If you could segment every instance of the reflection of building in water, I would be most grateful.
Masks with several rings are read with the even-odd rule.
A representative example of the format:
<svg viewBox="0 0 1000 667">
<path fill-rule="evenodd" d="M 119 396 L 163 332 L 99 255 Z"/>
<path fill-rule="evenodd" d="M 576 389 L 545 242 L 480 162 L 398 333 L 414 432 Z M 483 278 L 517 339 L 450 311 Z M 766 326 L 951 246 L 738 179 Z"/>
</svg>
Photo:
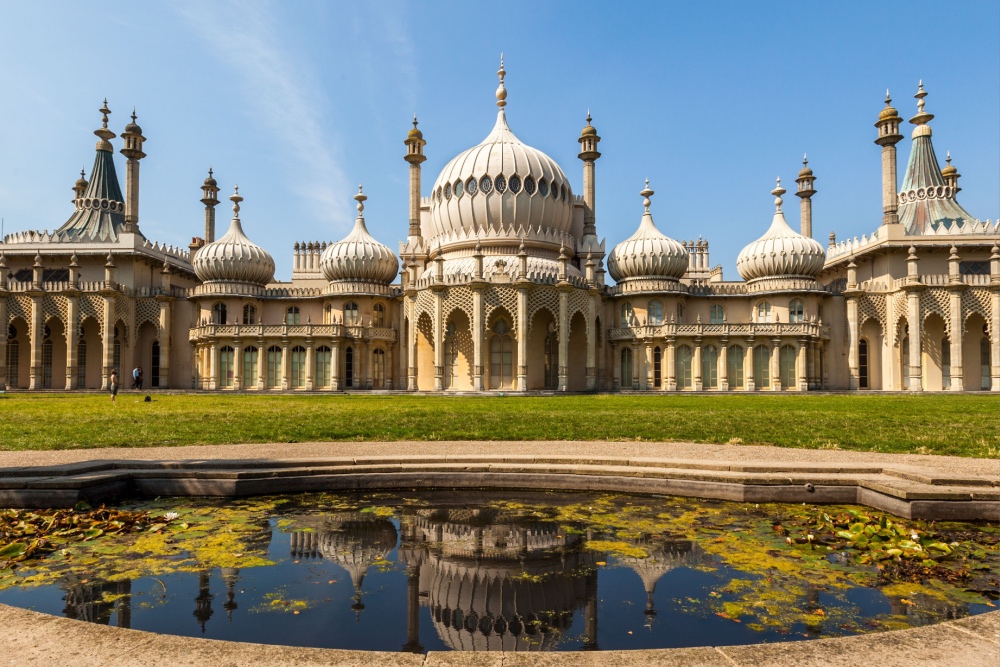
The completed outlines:
<svg viewBox="0 0 1000 667">
<path fill-rule="evenodd" d="M 622 557 L 619 562 L 636 572 L 642 581 L 647 599 L 644 612 L 649 618 L 656 615 L 653 598 L 657 583 L 664 574 L 678 567 L 694 565 L 704 559 L 702 552 L 697 548 L 694 542 L 687 540 L 668 541 L 652 539 L 646 535 L 637 540 L 633 541 L 634 545 L 643 548 L 650 555 L 646 558 Z"/>
<path fill-rule="evenodd" d="M 596 575 L 593 566 L 598 557 L 580 550 L 582 543 L 578 535 L 564 533 L 557 524 L 546 522 L 525 523 L 516 521 L 492 509 L 420 511 L 402 518 L 401 561 L 407 564 L 409 619 L 407 650 L 418 650 L 418 603 L 429 606 L 433 624 L 440 637 L 451 649 L 515 651 L 553 649 L 571 626 L 575 610 L 586 606 L 596 612 Z M 596 641 L 596 614 L 594 623 L 588 623 Z"/>
<path fill-rule="evenodd" d="M 210 581 L 209 572 L 205 571 L 199 573 L 198 584 L 198 594 L 195 600 L 195 610 L 193 614 L 201 626 L 202 635 L 206 629 L 206 624 L 214 613 L 211 605 L 214 595 L 210 593 Z"/>
<path fill-rule="evenodd" d="M 63 598 L 66 604 L 62 613 L 68 618 L 109 625 L 112 614 L 116 614 L 116 626 L 129 629 L 131 623 L 131 580 L 127 579 L 116 582 L 85 583 L 86 581 L 76 581 L 74 576 L 65 587 L 66 594 Z"/>
<path fill-rule="evenodd" d="M 970 612 L 967 604 L 962 602 L 953 602 L 937 599 L 922 593 L 918 593 L 905 598 L 893 597 L 888 597 L 892 615 L 899 616 L 906 616 L 908 624 L 912 626 L 921 626 L 935 624 L 943 621 L 959 619 L 969 616 Z M 902 599 L 908 600 L 911 604 L 903 603 Z"/>
</svg>

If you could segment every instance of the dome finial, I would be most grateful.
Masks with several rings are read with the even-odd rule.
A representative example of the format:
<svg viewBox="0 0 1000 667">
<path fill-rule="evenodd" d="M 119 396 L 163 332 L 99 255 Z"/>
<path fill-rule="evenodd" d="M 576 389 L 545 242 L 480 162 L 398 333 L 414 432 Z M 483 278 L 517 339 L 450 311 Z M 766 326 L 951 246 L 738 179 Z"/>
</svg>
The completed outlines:
<svg viewBox="0 0 1000 667">
<path fill-rule="evenodd" d="M 111 112 L 107 105 L 107 101 L 105 97 L 102 107 L 98 110 L 102 113 L 102 127 L 107 130 L 109 120 L 108 116 Z"/>
<path fill-rule="evenodd" d="M 776 182 L 777 184 L 775 189 L 771 191 L 771 194 L 775 195 L 775 200 L 776 212 L 781 212 L 781 209 L 783 201 L 781 196 L 786 193 L 785 189 L 781 187 L 781 181 L 780 177 L 777 177 Z"/>
<path fill-rule="evenodd" d="M 497 105 L 502 110 L 506 105 L 507 92 L 504 86 L 504 78 L 506 74 L 504 67 L 504 62 L 503 53 L 501 53 L 500 60 L 500 67 L 497 73 L 499 78 L 499 85 L 496 91 Z"/>
<path fill-rule="evenodd" d="M 643 203 L 646 213 L 649 213 L 649 209 L 651 205 L 650 197 L 655 193 L 649 186 L 649 180 L 647 177 L 645 180 L 645 188 L 639 194 L 644 197 Z"/>
<path fill-rule="evenodd" d="M 133 110 L 131 116 L 132 121 L 135 123 L 137 119 L 136 110 L 135 106 L 133 106 Z"/>
<path fill-rule="evenodd" d="M 234 189 L 234 194 L 229 197 L 230 200 L 234 202 L 233 207 L 234 214 L 234 218 L 239 219 L 240 203 L 245 199 L 239 195 L 238 186 L 237 184 Z"/>
<path fill-rule="evenodd" d="M 885 104 L 887 108 L 891 105 L 891 101 L 890 92 L 888 88 L 886 90 Z"/>
<path fill-rule="evenodd" d="M 946 162 L 949 166 L 951 163 L 952 159 L 950 154 L 950 150 L 948 150 L 946 156 Z"/>
<path fill-rule="evenodd" d="M 359 183 L 358 189 L 358 193 L 352 197 L 359 203 L 357 204 L 358 216 L 359 218 L 363 218 L 364 203 L 367 199 L 367 196 L 363 194 L 362 188 L 364 187 Z"/>
<path fill-rule="evenodd" d="M 417 130 L 418 123 L 417 116 L 415 112 L 414 114 L 412 123 L 415 130 L 416 128 Z"/>
<path fill-rule="evenodd" d="M 96 149 L 100 151 L 113 152 L 110 142 L 110 139 L 116 138 L 116 134 L 108 128 L 108 124 L 109 120 L 108 116 L 111 112 L 108 107 L 106 97 L 99 111 L 102 115 L 102 127 L 93 132 L 100 139 L 97 143 Z"/>
<path fill-rule="evenodd" d="M 804 153 L 803 162 L 804 167 L 808 165 L 808 162 L 807 153 Z"/>
<path fill-rule="evenodd" d="M 928 94 L 924 89 L 922 81 L 921 79 L 918 85 L 918 91 L 914 96 L 918 101 L 917 105 L 918 109 L 917 114 L 908 121 L 915 125 L 924 125 L 934 118 L 933 114 L 927 113 L 925 110 L 925 98 Z"/>
<path fill-rule="evenodd" d="M 590 126 L 592 120 L 590 107 L 589 109 L 588 107 L 586 119 L 588 126 Z"/>
</svg>

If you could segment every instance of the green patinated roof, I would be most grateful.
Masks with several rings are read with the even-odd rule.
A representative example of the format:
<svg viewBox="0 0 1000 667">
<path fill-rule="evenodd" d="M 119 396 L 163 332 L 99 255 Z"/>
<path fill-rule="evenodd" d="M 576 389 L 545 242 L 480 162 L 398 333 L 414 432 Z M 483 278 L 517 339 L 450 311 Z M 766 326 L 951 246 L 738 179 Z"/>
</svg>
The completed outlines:
<svg viewBox="0 0 1000 667">
<path fill-rule="evenodd" d="M 98 204 L 90 207 L 84 206 L 75 210 L 67 221 L 56 231 L 68 240 L 81 241 L 115 241 L 125 224 L 124 212 L 106 210 Z M 124 200 L 116 173 L 112 152 L 97 149 L 88 187 L 81 199 L 85 200 L 104 200 L 124 205 Z"/>
<path fill-rule="evenodd" d="M 977 220 L 957 202 L 953 192 L 947 195 L 938 194 L 945 189 L 946 184 L 933 148 L 930 131 L 913 139 L 910 155 L 900 192 L 901 197 L 905 198 L 899 207 L 899 220 L 908 234 L 918 235 L 937 230 L 941 226 L 953 233 L 961 233 Z M 910 199 L 910 192 L 915 196 Z"/>
</svg>

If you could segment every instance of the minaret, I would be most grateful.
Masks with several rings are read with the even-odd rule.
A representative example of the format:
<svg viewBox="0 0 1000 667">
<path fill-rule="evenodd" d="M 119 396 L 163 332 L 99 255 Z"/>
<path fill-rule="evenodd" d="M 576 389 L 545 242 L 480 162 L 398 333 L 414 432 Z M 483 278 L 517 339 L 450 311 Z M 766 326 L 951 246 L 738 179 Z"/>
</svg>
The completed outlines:
<svg viewBox="0 0 1000 667">
<path fill-rule="evenodd" d="M 878 130 L 878 137 L 874 142 L 882 147 L 882 189 L 883 211 L 883 224 L 895 224 L 899 223 L 897 191 L 897 165 L 895 145 L 902 139 L 899 129 L 900 118 L 896 109 L 891 106 L 891 99 L 887 89 L 885 101 L 885 108 L 880 112 L 878 120 L 874 125 Z"/>
<path fill-rule="evenodd" d="M 581 151 L 578 156 L 584 163 L 583 177 L 584 193 L 584 200 L 585 206 L 583 236 L 596 235 L 595 212 L 595 162 L 602 154 L 597 150 L 598 144 L 601 139 L 598 135 L 596 129 L 591 124 L 592 119 L 589 108 L 586 120 L 588 125 L 581 130 L 581 135 L 578 141 L 581 145 Z"/>
<path fill-rule="evenodd" d="M 205 205 L 205 226 L 204 239 L 205 243 L 210 243 L 215 241 L 215 207 L 220 203 L 217 197 L 219 190 L 217 182 L 214 178 L 211 166 L 208 175 L 201 187 L 203 191 L 203 197 L 200 201 Z"/>
<path fill-rule="evenodd" d="M 427 144 L 418 128 L 418 120 L 414 114 L 413 129 L 408 132 L 408 136 L 404 143 L 407 147 L 407 153 L 403 158 L 410 164 L 409 179 L 410 186 L 409 203 L 409 230 L 408 235 L 412 241 L 421 237 L 420 216 L 421 170 L 421 165 L 426 159 L 422 148 Z"/>
<path fill-rule="evenodd" d="M 954 195 L 962 189 L 958 185 L 958 180 L 961 176 L 956 167 L 952 165 L 952 160 L 949 149 L 947 153 L 946 162 L 946 167 L 943 168 L 941 172 L 947 186 L 951 187 Z"/>
<path fill-rule="evenodd" d="M 812 211 L 811 198 L 816 192 L 814 186 L 815 178 L 812 171 L 808 166 L 807 156 L 804 154 L 803 164 L 803 168 L 799 173 L 796 183 L 798 184 L 796 195 L 801 198 L 800 208 L 801 230 L 801 235 L 812 238 Z"/>
<path fill-rule="evenodd" d="M 122 135 L 124 146 L 120 152 L 127 158 L 126 171 L 125 225 L 123 231 L 127 233 L 139 233 L 139 161 L 147 155 L 142 151 L 145 139 L 142 135 L 142 128 L 135 123 L 137 118 L 134 108 L 131 116 L 132 122 L 127 125 Z"/>
<path fill-rule="evenodd" d="M 80 177 L 75 183 L 72 189 L 73 189 L 75 195 L 73 201 L 78 211 L 79 210 L 81 201 L 86 190 L 89 184 L 85 177 L 85 170 L 81 168 Z"/>
</svg>

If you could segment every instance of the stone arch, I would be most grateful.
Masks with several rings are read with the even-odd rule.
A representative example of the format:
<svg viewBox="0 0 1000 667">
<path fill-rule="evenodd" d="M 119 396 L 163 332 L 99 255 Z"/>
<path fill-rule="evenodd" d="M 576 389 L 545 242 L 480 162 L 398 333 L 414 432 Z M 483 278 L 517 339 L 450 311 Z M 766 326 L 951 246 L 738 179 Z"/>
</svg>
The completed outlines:
<svg viewBox="0 0 1000 667">
<path fill-rule="evenodd" d="M 150 388 L 152 384 L 153 370 L 152 366 L 153 360 L 153 343 L 159 340 L 159 330 L 158 323 L 146 320 L 137 326 L 136 341 L 133 366 L 141 366 L 143 371 L 143 388 Z"/>
<path fill-rule="evenodd" d="M 434 326 L 431 316 L 426 312 L 421 312 L 417 318 L 416 336 L 415 365 L 417 369 L 417 389 L 423 391 L 434 391 L 435 366 L 434 361 Z"/>
<path fill-rule="evenodd" d="M 567 370 L 567 390 L 572 391 L 585 391 L 587 387 L 587 358 L 588 336 L 585 315 L 578 310 L 570 316 L 569 326 L 568 357 L 566 362 Z"/>
<path fill-rule="evenodd" d="M 989 328 L 989 321 L 981 313 L 973 312 L 966 317 L 964 322 L 962 342 L 963 381 L 965 390 L 989 390 L 991 372 L 989 354 L 992 337 Z"/>
<path fill-rule="evenodd" d="M 923 379 L 923 389 L 928 390 L 941 390 L 948 387 L 950 372 L 950 333 L 947 320 L 936 312 L 929 312 L 922 322 L 921 349 L 921 364 Z"/>
<path fill-rule="evenodd" d="M 542 306 L 535 309 L 529 320 L 527 348 L 527 385 L 529 390 L 558 389 L 558 368 L 561 362 L 558 356 L 559 323 L 557 315 L 547 306 Z"/>
<path fill-rule="evenodd" d="M 66 385 L 67 351 L 68 336 L 63 322 L 56 314 L 47 318 L 43 327 L 41 377 L 37 384 L 38 388 L 49 389 L 64 389 Z"/>
<path fill-rule="evenodd" d="M 77 363 L 77 388 L 82 389 L 100 389 L 102 376 L 102 361 L 103 357 L 101 324 L 95 316 L 87 315 L 82 318 L 79 326 Z M 84 343 L 81 347 L 79 342 Z"/>
<path fill-rule="evenodd" d="M 456 306 L 444 317 L 445 329 L 443 338 L 445 347 L 443 352 L 444 368 L 443 385 L 445 389 L 460 390 L 472 390 L 473 362 L 473 337 L 471 329 L 471 320 L 463 308 Z"/>
<path fill-rule="evenodd" d="M 862 361 L 860 354 L 860 343 L 863 339 L 867 345 L 867 387 L 859 388 L 877 390 L 883 388 L 882 379 L 883 349 L 884 342 L 882 326 L 875 317 L 867 317 L 859 327 L 859 374 Z"/>
<path fill-rule="evenodd" d="M 1 335 L 7 336 L 7 357 L 4 361 L 7 368 L 7 387 L 12 388 L 25 388 L 29 387 L 30 373 L 31 335 L 26 318 L 16 315 L 10 319 Z M 13 338 L 9 336 L 12 331 L 16 334 Z"/>
</svg>

